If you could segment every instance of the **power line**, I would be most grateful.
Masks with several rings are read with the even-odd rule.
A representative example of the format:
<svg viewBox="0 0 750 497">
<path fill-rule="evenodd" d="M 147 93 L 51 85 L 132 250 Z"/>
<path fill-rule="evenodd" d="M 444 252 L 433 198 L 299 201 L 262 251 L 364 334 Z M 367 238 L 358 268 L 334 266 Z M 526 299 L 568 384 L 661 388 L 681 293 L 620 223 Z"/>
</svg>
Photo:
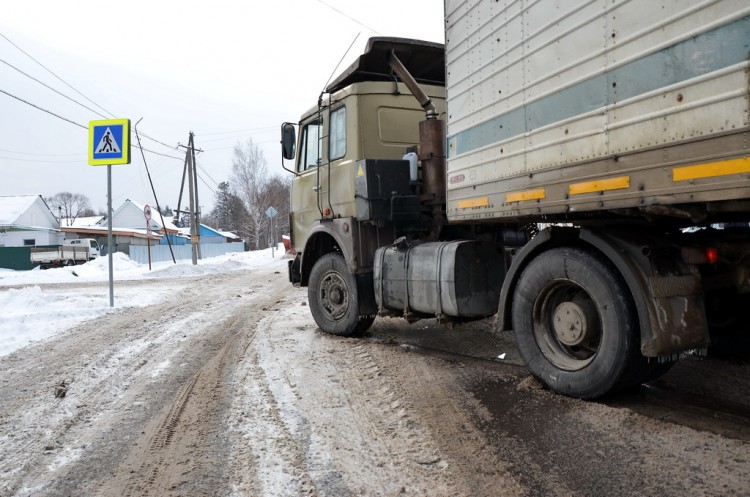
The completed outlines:
<svg viewBox="0 0 750 497">
<path fill-rule="evenodd" d="M 205 170 L 204 168 L 197 163 L 197 160 L 196 163 L 196 167 L 202 171 L 217 187 L 219 183 L 214 180 Z"/>
<path fill-rule="evenodd" d="M 217 192 L 209 185 L 206 182 L 201 175 L 198 175 L 198 177 L 205 186 L 206 186 L 215 196 Z"/>
<path fill-rule="evenodd" d="M 101 117 L 106 119 L 106 116 L 85 105 L 70 97 L 55 89 L 38 79 L 32 76 L 2 59 L 0 61 L 15 70 L 27 77 L 56 93 L 61 96 L 71 101 Z"/>
<path fill-rule="evenodd" d="M 362 22 L 353 17 L 334 7 L 327 3 L 322 0 L 318 0 L 318 2 L 332 10 L 349 19 L 359 25 L 380 36 L 383 36 L 379 32 L 368 26 Z"/>
<path fill-rule="evenodd" d="M 166 154 L 165 154 L 148 149 L 144 147 L 142 149 L 147 152 L 164 157 L 178 160 L 182 161 L 183 160 L 181 157 L 177 157 Z"/>
<path fill-rule="evenodd" d="M 38 64 L 60 81 L 87 100 L 97 107 L 101 109 L 112 117 L 115 117 L 112 113 L 108 111 L 101 106 L 84 95 L 79 91 L 33 57 L 22 49 L 1 32 L 0 35 L 25 55 Z M 107 116 L 66 95 L 36 78 L 30 75 L 6 61 L 2 59 L 0 61 L 27 77 L 42 85 L 61 96 L 75 103 L 98 116 L 107 119 Z M 141 133 L 141 136 L 166 147 L 172 149 L 176 148 L 148 135 Z"/>
<path fill-rule="evenodd" d="M 114 117 L 114 115 L 92 100 L 68 83 L 50 69 L 40 62 L 17 45 L 6 36 L 0 32 L 0 37 L 4 38 L 7 41 L 16 48 L 51 74 L 57 79 L 77 93 L 91 103 L 112 117 Z"/>
<path fill-rule="evenodd" d="M 39 106 L 23 99 L 4 90 L 0 89 L 0 93 L 1 92 L 13 98 L 37 109 L 47 113 L 62 120 L 87 130 L 89 129 L 87 127 L 59 115 L 53 112 Z"/>
<path fill-rule="evenodd" d="M 10 93 L 0 88 L 0 93 L 3 93 L 19 101 L 44 112 L 83 129 L 88 130 L 87 126 L 82 125 L 39 106 Z M 169 155 L 154 151 L 149 149 L 143 148 L 144 151 L 147 151 L 153 154 L 178 160 L 182 160 L 182 158 Z"/>
<path fill-rule="evenodd" d="M 141 136 L 159 144 L 171 149 L 177 149 L 177 146 L 175 146 L 169 145 L 165 143 L 147 135 L 141 132 L 140 135 Z"/>
</svg>

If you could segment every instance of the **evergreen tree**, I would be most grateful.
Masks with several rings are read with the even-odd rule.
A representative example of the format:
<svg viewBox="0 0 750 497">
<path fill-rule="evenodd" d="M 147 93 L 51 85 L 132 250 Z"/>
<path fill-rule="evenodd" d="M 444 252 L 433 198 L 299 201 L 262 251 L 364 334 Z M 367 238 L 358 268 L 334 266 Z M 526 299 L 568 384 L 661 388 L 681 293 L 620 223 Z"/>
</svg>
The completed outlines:
<svg viewBox="0 0 750 497">
<path fill-rule="evenodd" d="M 218 186 L 215 196 L 215 205 L 209 216 L 210 219 L 214 226 L 219 229 L 231 231 L 241 236 L 248 236 L 243 227 L 246 222 L 247 212 L 240 198 L 231 192 L 231 188 L 229 182 L 222 182 Z"/>
</svg>

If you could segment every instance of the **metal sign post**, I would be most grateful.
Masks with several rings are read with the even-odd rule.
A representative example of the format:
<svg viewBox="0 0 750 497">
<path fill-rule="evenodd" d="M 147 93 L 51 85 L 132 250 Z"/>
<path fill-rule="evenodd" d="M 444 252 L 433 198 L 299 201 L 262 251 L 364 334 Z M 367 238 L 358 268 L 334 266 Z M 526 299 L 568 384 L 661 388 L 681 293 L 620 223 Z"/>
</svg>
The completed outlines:
<svg viewBox="0 0 750 497">
<path fill-rule="evenodd" d="M 108 229 L 107 240 L 108 238 L 108 267 L 109 289 L 109 295 L 110 307 L 114 307 L 113 275 L 113 245 L 112 222 L 112 196 L 111 165 L 107 165 L 107 184 L 108 191 L 107 195 L 108 203 L 107 207 Z"/>
<path fill-rule="evenodd" d="M 149 205 L 144 206 L 144 216 L 146 221 L 147 237 L 147 249 L 149 265 L 149 270 L 153 269 L 152 268 L 151 263 L 150 241 L 151 231 L 150 222 L 152 213 Z"/>
<path fill-rule="evenodd" d="M 274 230 L 274 219 L 279 212 L 271 205 L 265 212 L 270 219 L 270 235 L 271 239 L 270 241 L 272 258 L 274 258 L 274 248 L 275 243 Z"/>
<path fill-rule="evenodd" d="M 116 164 L 129 164 L 131 160 L 130 147 L 130 119 L 115 119 L 111 120 L 90 121 L 89 126 L 88 161 L 91 166 L 107 165 L 107 193 L 108 203 L 107 207 L 108 231 L 109 296 L 110 307 L 114 307 L 113 275 L 113 251 L 112 216 L 112 182 L 111 165 Z"/>
</svg>

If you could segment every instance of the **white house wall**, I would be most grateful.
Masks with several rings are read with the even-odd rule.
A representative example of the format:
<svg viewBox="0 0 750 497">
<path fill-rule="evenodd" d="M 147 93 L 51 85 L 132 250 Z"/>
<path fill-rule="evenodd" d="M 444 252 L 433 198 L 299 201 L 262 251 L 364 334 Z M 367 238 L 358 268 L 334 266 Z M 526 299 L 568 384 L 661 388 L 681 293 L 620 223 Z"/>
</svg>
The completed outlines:
<svg viewBox="0 0 750 497">
<path fill-rule="evenodd" d="M 43 201 L 39 197 L 28 209 L 17 218 L 13 224 L 17 226 L 29 226 L 53 229 L 59 229 L 59 224 L 57 220 Z"/>
<path fill-rule="evenodd" d="M 64 238 L 64 234 L 52 231 L 8 231 L 4 233 L 0 233 L 0 246 L 9 247 L 19 247 L 25 245 L 24 240 L 34 240 L 34 244 L 38 246 L 43 245 L 62 245 Z"/>
</svg>

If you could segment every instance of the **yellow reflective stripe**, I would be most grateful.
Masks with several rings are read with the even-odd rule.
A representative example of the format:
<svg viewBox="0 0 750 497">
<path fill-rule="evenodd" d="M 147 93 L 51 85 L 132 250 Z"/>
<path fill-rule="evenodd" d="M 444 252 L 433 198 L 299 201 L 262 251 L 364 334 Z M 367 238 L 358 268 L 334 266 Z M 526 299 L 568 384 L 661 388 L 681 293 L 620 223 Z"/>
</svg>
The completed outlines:
<svg viewBox="0 0 750 497">
<path fill-rule="evenodd" d="M 610 178 L 573 184 L 569 184 L 569 194 L 574 195 L 604 191 L 629 188 L 630 186 L 630 176 L 621 176 L 623 177 Z"/>
<path fill-rule="evenodd" d="M 718 162 L 673 168 L 673 181 L 681 181 L 734 174 L 750 172 L 750 158 L 746 157 L 742 158 Z"/>
<path fill-rule="evenodd" d="M 476 198 L 461 200 L 457 202 L 457 208 L 462 209 L 472 208 L 477 207 L 485 207 L 489 206 L 489 198 L 485 196 Z"/>
<path fill-rule="evenodd" d="M 546 192 L 544 188 L 538 189 L 518 192 L 510 193 L 505 195 L 505 202 L 507 203 L 524 201 L 533 200 L 544 199 L 546 196 Z"/>
</svg>

